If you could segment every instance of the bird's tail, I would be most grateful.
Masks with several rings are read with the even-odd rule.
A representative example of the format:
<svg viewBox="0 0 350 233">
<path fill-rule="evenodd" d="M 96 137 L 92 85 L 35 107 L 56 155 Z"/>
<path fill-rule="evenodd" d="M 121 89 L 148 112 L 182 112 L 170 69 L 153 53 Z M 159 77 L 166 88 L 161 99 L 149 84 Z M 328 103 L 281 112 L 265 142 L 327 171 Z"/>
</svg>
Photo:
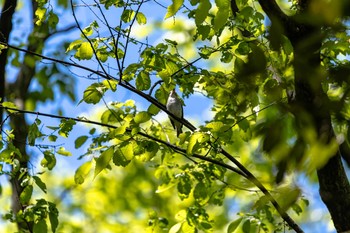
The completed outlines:
<svg viewBox="0 0 350 233">
<path fill-rule="evenodd" d="M 179 137 L 179 135 L 183 132 L 181 127 L 177 127 L 177 137 Z"/>
</svg>

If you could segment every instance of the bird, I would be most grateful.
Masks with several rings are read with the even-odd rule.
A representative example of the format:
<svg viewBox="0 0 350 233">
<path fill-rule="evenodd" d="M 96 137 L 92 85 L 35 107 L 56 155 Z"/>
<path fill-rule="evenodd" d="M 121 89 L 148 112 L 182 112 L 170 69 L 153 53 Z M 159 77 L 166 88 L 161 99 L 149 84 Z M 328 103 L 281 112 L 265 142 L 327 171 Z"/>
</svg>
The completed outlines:
<svg viewBox="0 0 350 233">
<path fill-rule="evenodd" d="M 183 106 L 182 102 L 178 96 L 174 88 L 173 90 L 171 90 L 168 98 L 166 106 L 167 110 L 177 117 L 179 118 L 183 118 Z M 173 117 L 169 116 L 170 121 L 174 129 L 176 129 L 177 137 L 182 133 L 182 128 L 183 124 L 180 122 L 174 119 Z"/>
</svg>

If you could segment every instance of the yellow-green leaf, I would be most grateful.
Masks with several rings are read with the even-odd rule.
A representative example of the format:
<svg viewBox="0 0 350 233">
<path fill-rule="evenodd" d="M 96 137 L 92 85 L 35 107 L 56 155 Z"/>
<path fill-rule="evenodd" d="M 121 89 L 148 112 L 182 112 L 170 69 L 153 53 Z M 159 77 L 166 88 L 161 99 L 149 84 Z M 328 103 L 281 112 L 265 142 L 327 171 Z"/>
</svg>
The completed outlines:
<svg viewBox="0 0 350 233">
<path fill-rule="evenodd" d="M 216 3 L 218 7 L 218 11 L 214 19 L 214 29 L 215 31 L 219 31 L 226 23 L 228 19 L 230 11 L 230 1 L 228 0 L 216 0 Z"/>
<path fill-rule="evenodd" d="M 28 187 L 27 185 L 21 193 L 20 196 L 20 200 L 22 204 L 26 204 L 30 201 L 33 191 L 33 187 L 32 185 L 28 185 Z"/>
<path fill-rule="evenodd" d="M 149 113 L 145 111 L 143 111 L 138 113 L 137 113 L 134 119 L 135 123 L 140 124 L 148 121 L 148 119 L 149 121 L 151 117 Z"/>
<path fill-rule="evenodd" d="M 209 0 L 201 0 L 199 4 L 197 10 L 196 8 L 195 22 L 197 26 L 201 25 L 204 21 L 208 15 L 209 11 L 211 8 L 211 4 Z"/>
<path fill-rule="evenodd" d="M 75 57 L 80 60 L 88 60 L 92 58 L 93 56 L 93 50 L 89 42 L 83 42 L 79 48 L 77 50 Z"/>
<path fill-rule="evenodd" d="M 79 167 L 76 171 L 74 176 L 74 180 L 76 184 L 82 184 L 85 180 L 85 179 L 90 171 L 91 171 L 91 167 L 92 165 L 91 161 L 87 161 Z"/>
<path fill-rule="evenodd" d="M 191 135 L 189 141 L 187 149 L 187 154 L 192 154 L 196 152 L 200 147 L 201 144 L 209 140 L 209 135 L 205 133 L 201 132 L 195 132 L 195 133 Z"/>
<path fill-rule="evenodd" d="M 15 110 L 12 109 L 19 109 L 18 108 L 14 103 L 10 102 L 4 102 L 3 101 L 2 106 L 6 108 L 8 112 L 12 113 L 14 112 L 18 112 Z M 9 109 L 10 107 L 11 109 Z"/>
<path fill-rule="evenodd" d="M 39 26 L 40 26 L 44 20 L 45 15 L 47 10 L 46 8 L 37 8 L 37 10 L 35 12 L 35 16 L 37 17 L 37 21 L 34 23 Z"/>
<path fill-rule="evenodd" d="M 114 152 L 114 147 L 111 147 L 109 148 L 103 152 L 102 153 L 96 160 L 96 165 L 94 174 L 94 178 L 104 169 L 108 166 L 113 156 Z"/>
<path fill-rule="evenodd" d="M 185 0 L 172 0 L 172 4 L 167 8 L 167 12 L 165 16 L 165 19 L 169 18 L 175 15 L 181 7 L 184 1 Z"/>
<path fill-rule="evenodd" d="M 94 83 L 88 87 L 84 92 L 83 99 L 86 103 L 90 103 L 95 104 L 99 102 L 106 90 L 105 86 L 99 83 Z"/>
<path fill-rule="evenodd" d="M 77 149 L 81 147 L 86 141 L 88 138 L 89 137 L 84 135 L 79 137 L 75 140 L 75 149 Z"/>
<path fill-rule="evenodd" d="M 147 23 L 147 19 L 143 13 L 139 12 L 138 12 L 136 16 L 136 20 L 138 24 L 143 25 Z"/>
<path fill-rule="evenodd" d="M 56 152 L 59 154 L 65 156 L 71 156 L 72 155 L 71 152 L 67 151 L 64 147 L 60 147 L 58 151 Z"/>
</svg>

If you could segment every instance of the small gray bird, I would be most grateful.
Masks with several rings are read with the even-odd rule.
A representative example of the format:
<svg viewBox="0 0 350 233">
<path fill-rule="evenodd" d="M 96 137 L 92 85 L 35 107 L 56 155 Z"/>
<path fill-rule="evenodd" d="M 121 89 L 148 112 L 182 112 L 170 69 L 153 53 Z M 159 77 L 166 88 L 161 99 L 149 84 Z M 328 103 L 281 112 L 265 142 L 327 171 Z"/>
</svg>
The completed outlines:
<svg viewBox="0 0 350 233">
<path fill-rule="evenodd" d="M 175 89 L 173 89 L 170 93 L 168 98 L 166 106 L 167 110 L 176 116 L 180 118 L 183 118 L 183 105 L 180 99 L 175 91 Z M 176 129 L 177 135 L 178 137 L 182 132 L 182 128 L 183 124 L 174 119 L 173 117 L 169 116 L 169 118 L 174 129 Z"/>
</svg>

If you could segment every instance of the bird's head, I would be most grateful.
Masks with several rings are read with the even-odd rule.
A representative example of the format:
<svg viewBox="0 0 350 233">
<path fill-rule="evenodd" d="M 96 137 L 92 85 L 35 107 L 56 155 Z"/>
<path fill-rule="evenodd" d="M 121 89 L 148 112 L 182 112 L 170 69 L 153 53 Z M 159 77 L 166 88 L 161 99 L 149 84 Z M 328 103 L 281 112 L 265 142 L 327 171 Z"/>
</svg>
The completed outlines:
<svg viewBox="0 0 350 233">
<path fill-rule="evenodd" d="M 175 98 L 176 96 L 177 98 L 177 94 L 175 90 L 175 89 L 174 89 L 170 91 L 170 96 Z"/>
</svg>

